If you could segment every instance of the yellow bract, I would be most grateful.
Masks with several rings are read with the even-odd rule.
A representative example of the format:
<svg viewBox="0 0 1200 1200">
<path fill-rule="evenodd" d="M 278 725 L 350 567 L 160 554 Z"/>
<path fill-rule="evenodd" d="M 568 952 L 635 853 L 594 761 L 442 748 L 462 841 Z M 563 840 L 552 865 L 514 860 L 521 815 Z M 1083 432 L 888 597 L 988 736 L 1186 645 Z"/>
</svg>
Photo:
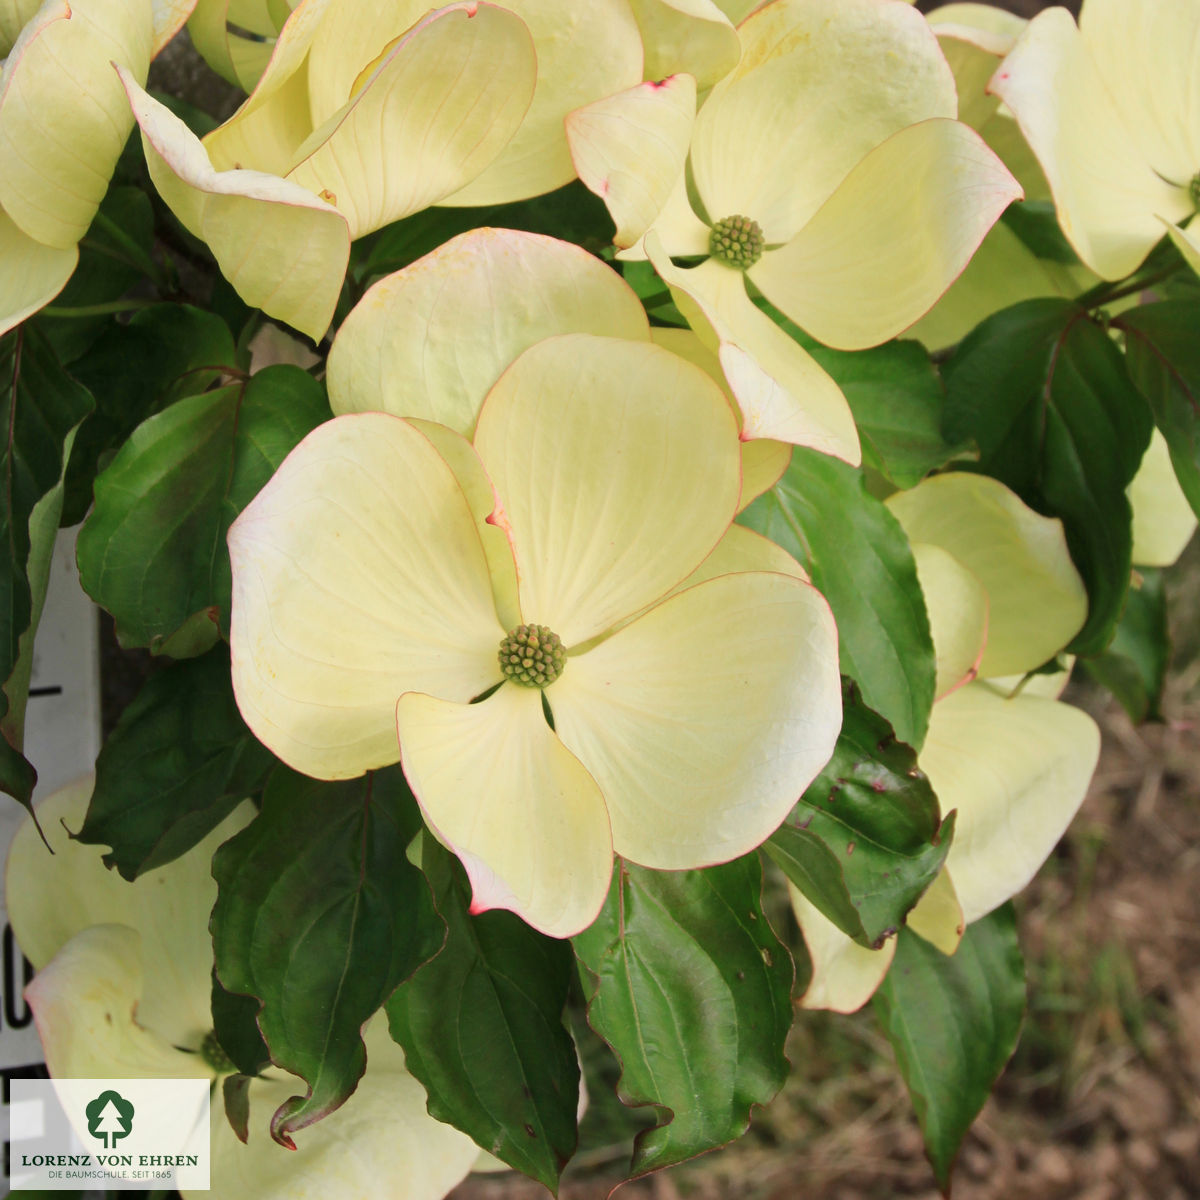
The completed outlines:
<svg viewBox="0 0 1200 1200">
<path fill-rule="evenodd" d="M 1028 687 L 1012 696 L 1021 672 L 1035 669 L 1069 642 L 1086 618 L 1086 594 L 1068 553 L 1060 522 L 1034 514 L 1005 486 L 981 475 L 951 473 L 931 478 L 887 501 L 913 544 L 937 656 L 938 695 L 918 761 L 938 797 L 943 814 L 956 811 L 955 832 L 943 871 L 909 916 L 909 927 L 946 953 L 954 952 L 964 924 L 986 915 L 1025 887 L 1056 845 L 1082 802 L 1099 754 L 1099 730 L 1087 714 L 1052 698 L 1061 684 Z M 874 951 L 856 945 L 804 900 L 793 896 L 794 908 L 814 955 L 814 979 L 803 1003 L 848 1012 L 864 1004 L 887 971 L 894 945 Z"/>
<path fill-rule="evenodd" d="M 233 287 L 247 302 L 319 339 L 331 321 L 352 239 L 456 194 L 493 163 L 521 128 L 534 95 L 538 64 L 527 24 L 510 10 L 472 0 L 422 14 L 398 0 L 377 11 L 346 0 L 305 0 L 286 21 L 258 85 L 237 114 L 201 142 L 126 76 L 125 80 L 155 185 L 184 225 L 207 243 Z"/>
<path fill-rule="evenodd" d="M 1085 264 L 1106 279 L 1118 279 L 1134 271 L 1168 228 L 1179 241 L 1188 237 L 1173 228 L 1197 210 L 1191 187 L 1200 170 L 1200 112 L 1194 102 L 1193 80 L 1200 67 L 1200 6 L 1175 0 L 1085 0 L 1079 27 L 1064 8 L 1050 8 L 1032 20 L 994 77 L 990 88 L 1013 112 L 1048 179 L 1062 229 Z"/>
<path fill-rule="evenodd" d="M 276 38 L 292 8 L 291 0 L 198 0 L 187 25 L 192 43 L 208 64 L 224 78 L 248 91 L 253 89 L 269 62 Z"/>
<path fill-rule="evenodd" d="M 77 245 L 95 216 L 132 123 L 120 83 L 109 62 L 114 59 L 128 65 L 135 77 L 144 82 L 152 55 L 169 39 L 182 19 L 183 3 L 152 5 L 151 0 L 48 0 L 40 6 L 25 2 L 0 4 L 0 57 L 7 56 L 0 72 L 0 289 L 0 334 L 47 305 L 64 287 L 78 260 Z"/>
<path fill-rule="evenodd" d="M 1021 192 L 1010 174 L 974 131 L 957 121 L 954 79 L 923 16 L 890 0 L 770 0 L 738 25 L 740 57 L 693 113 L 694 80 L 684 75 L 597 102 L 568 119 L 568 134 L 581 179 L 611 208 L 623 257 L 650 257 L 698 334 L 719 357 L 749 434 L 809 445 L 857 464 L 862 454 L 849 410 L 837 387 L 796 343 L 771 325 L 746 294 L 746 281 L 816 339 L 852 350 L 886 341 L 921 317 L 956 278 L 1004 207 Z M 710 246 L 711 231 L 735 216 L 754 223 L 766 239 L 762 256 L 731 267 Z M 699 268 L 680 269 L 669 258 L 710 256 Z"/>
<path fill-rule="evenodd" d="M 49 854 L 31 820 L 20 828 L 10 851 L 6 881 L 8 911 L 18 942 L 39 973 L 25 992 L 35 1015 L 50 1074 L 70 1078 L 194 1078 L 215 1073 L 197 1051 L 211 1027 L 212 949 L 207 923 L 217 892 L 210 865 L 215 849 L 251 821 L 254 806 L 245 803 L 192 850 L 168 866 L 144 874 L 131 885 L 103 866 L 100 849 L 72 840 L 66 830 L 80 827 L 93 786 L 90 778 L 50 796 L 38 805 L 39 819 L 55 853 Z M 364 1030 L 369 1066 L 351 1101 L 302 1134 L 297 1152 L 278 1146 L 261 1120 L 295 1093 L 299 1079 L 271 1067 L 250 1084 L 251 1136 L 245 1146 L 233 1134 L 218 1087 L 211 1107 L 212 1190 L 190 1194 L 198 1200 L 285 1200 L 297 1196 L 355 1196 L 370 1200 L 391 1200 L 398 1192 L 414 1200 L 438 1200 L 470 1171 L 479 1150 L 468 1137 L 428 1116 L 424 1091 L 404 1068 L 403 1054 L 387 1034 L 386 1023 L 375 1017 Z"/>
<path fill-rule="evenodd" d="M 421 0 L 391 0 L 366 6 L 359 0 L 325 0 L 294 5 L 290 0 L 201 0 L 188 27 L 200 51 L 220 74 L 261 96 L 263 72 L 271 89 L 282 82 L 276 42 L 284 46 L 290 63 L 305 79 L 289 81 L 283 102 L 314 128 L 341 106 L 395 39 L 426 17 L 430 7 Z M 553 0 L 509 0 L 503 5 L 527 26 L 537 57 L 536 89 L 520 128 L 491 165 L 461 185 L 445 202 L 458 205 L 505 203 L 549 191 L 568 182 L 573 175 L 561 124 L 567 112 L 642 79 L 642 48 L 638 26 L 625 0 L 592 0 L 587 4 L 563 4 Z M 649 33 L 665 43 L 661 52 L 714 62 L 713 70 L 721 69 L 721 53 L 707 32 L 712 19 L 675 12 L 668 0 L 642 0 L 637 19 L 650 21 Z M 322 24 L 303 65 L 288 49 L 294 32 L 283 25 L 291 6 Z M 243 128 L 263 129 L 262 117 Z M 736 48 L 733 30 L 717 12 Z"/>
<path fill-rule="evenodd" d="M 317 777 L 349 776 L 399 758 L 431 827 L 467 866 L 477 908 L 507 907 L 547 934 L 567 936 L 589 925 L 607 894 L 613 851 L 649 866 L 696 867 L 737 857 L 767 838 L 829 755 L 841 720 L 836 635 L 827 605 L 778 547 L 731 525 L 740 500 L 741 450 L 735 412 L 707 371 L 653 343 L 636 298 L 613 273 L 573 247 L 527 234 L 482 230 L 465 236 L 378 286 L 348 319 L 330 358 L 330 391 L 340 416 L 303 441 L 230 531 L 234 592 L 231 635 L 235 694 L 251 729 L 286 762 Z M 547 626 L 568 648 L 562 672 L 541 690 L 504 681 L 497 648 L 517 624 Z M 393 387 L 389 344 L 393 334 L 423 346 L 422 385 Z M 487 335 L 456 341 L 454 319 Z M 607 337 L 585 332 L 590 315 Z"/>
<path fill-rule="evenodd" d="M 1126 491 L 1132 511 L 1132 561 L 1135 566 L 1164 567 L 1172 565 L 1179 557 L 1197 529 L 1197 518 L 1179 484 L 1171 460 L 1167 442 L 1159 430 L 1155 429 L 1139 469 Z"/>
</svg>

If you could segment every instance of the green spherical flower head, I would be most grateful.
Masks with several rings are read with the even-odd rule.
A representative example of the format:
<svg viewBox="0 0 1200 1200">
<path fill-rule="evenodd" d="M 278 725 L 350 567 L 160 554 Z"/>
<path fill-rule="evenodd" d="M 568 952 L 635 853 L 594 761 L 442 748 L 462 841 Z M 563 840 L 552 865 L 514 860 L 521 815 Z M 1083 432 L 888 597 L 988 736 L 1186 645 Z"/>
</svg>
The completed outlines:
<svg viewBox="0 0 1200 1200">
<path fill-rule="evenodd" d="M 566 652 L 560 638 L 546 626 L 534 624 L 522 624 L 513 629 L 501 642 L 498 659 L 502 672 L 508 680 L 523 686 L 545 688 L 555 681 L 562 672 L 566 659 Z"/>
<path fill-rule="evenodd" d="M 210 1068 L 219 1074 L 230 1074 L 236 1072 L 237 1067 L 219 1043 L 214 1032 L 211 1031 L 205 1035 L 200 1050 L 200 1055 Z"/>
<path fill-rule="evenodd" d="M 755 264 L 761 256 L 764 248 L 764 238 L 761 228 L 756 221 L 742 215 L 733 215 L 717 221 L 712 228 L 709 241 L 710 254 L 730 266 L 744 270 Z"/>
</svg>

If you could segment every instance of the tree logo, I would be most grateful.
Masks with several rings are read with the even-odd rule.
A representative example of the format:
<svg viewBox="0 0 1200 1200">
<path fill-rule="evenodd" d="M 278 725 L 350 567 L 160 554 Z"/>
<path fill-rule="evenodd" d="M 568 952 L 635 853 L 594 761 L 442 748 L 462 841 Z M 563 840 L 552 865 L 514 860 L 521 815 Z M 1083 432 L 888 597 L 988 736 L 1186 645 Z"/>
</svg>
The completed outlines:
<svg viewBox="0 0 1200 1200">
<path fill-rule="evenodd" d="M 85 1107 L 89 1134 L 103 1140 L 105 1149 L 112 1150 L 117 1141 L 131 1134 L 134 1115 L 134 1105 L 114 1090 L 105 1090 Z"/>
</svg>

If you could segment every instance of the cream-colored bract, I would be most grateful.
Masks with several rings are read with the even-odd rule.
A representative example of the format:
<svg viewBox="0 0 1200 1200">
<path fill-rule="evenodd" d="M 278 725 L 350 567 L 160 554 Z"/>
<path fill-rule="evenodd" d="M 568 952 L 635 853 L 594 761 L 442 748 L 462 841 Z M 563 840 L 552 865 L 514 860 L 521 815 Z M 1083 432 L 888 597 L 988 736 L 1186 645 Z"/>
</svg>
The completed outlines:
<svg viewBox="0 0 1200 1200">
<path fill-rule="evenodd" d="M 912 543 L 928 543 L 941 547 L 977 578 L 987 593 L 989 608 L 987 641 L 978 673 L 984 678 L 1014 674 L 1036 669 L 1062 649 L 1083 626 L 1087 613 L 1087 592 L 1070 558 L 1061 521 L 1036 514 L 1006 486 L 986 476 L 953 471 L 927 479 L 914 488 L 889 497 L 888 506 Z"/>
<path fill-rule="evenodd" d="M 644 240 L 651 261 L 670 289 L 676 303 L 705 347 L 718 358 L 726 383 L 741 409 L 743 436 L 812 447 L 857 465 L 861 460 L 861 448 L 853 416 L 839 388 L 815 360 L 751 302 L 739 273 L 710 258 L 691 270 L 677 267 L 663 252 L 656 231 L 652 230 Z"/>
<path fill-rule="evenodd" d="M 887 501 L 913 544 L 937 653 L 938 695 L 917 763 L 932 783 L 943 814 L 956 813 L 954 835 L 943 871 L 909 915 L 908 927 L 946 953 L 954 953 L 964 924 L 980 919 L 1025 887 L 1050 854 L 1084 799 L 1099 753 L 1099 730 L 1088 715 L 1055 699 L 1066 677 L 1038 676 L 1026 687 L 1019 674 L 1000 679 L 1002 673 L 1031 671 L 1063 649 L 1086 617 L 1086 593 L 1068 554 L 1061 524 L 1033 513 L 1003 484 L 968 472 L 935 476 Z M 793 904 L 807 942 L 812 934 L 815 972 L 805 1005 L 846 1010 L 864 1002 L 887 968 L 882 952 L 859 947 L 806 902 Z"/>
<path fill-rule="evenodd" d="M 741 408 L 731 391 L 716 349 L 712 348 L 690 329 L 657 326 L 650 329 L 650 337 L 657 344 L 703 369 L 723 391 L 739 423 L 742 458 L 742 486 L 739 511 L 778 482 L 791 463 L 792 443 L 763 436 L 754 436 L 753 431 L 746 428 Z"/>
<path fill-rule="evenodd" d="M 746 425 L 717 358 L 715 340 L 711 351 L 690 329 L 650 328 L 642 303 L 620 276 L 576 245 L 540 235 L 504 229 L 479 228 L 463 234 L 371 286 L 339 328 L 328 358 L 327 381 L 334 414 L 376 410 L 438 422 L 470 438 L 484 397 L 510 363 L 524 350 L 550 336 L 576 332 L 655 342 L 705 370 L 725 393 L 742 435 L 742 507 L 776 482 L 787 466 L 792 446 L 767 436 L 774 426 L 763 418 Z M 760 315 L 766 340 L 786 337 Z M 822 373 L 839 406 L 842 397 Z"/>
<path fill-rule="evenodd" d="M 149 95 L 122 70 L 129 102 L 141 128 L 143 147 L 152 182 L 187 230 L 208 243 L 220 269 L 243 300 L 319 339 L 332 316 L 349 256 L 350 236 L 347 220 L 331 205 L 295 183 L 264 172 L 240 169 L 216 172 L 199 141 L 176 116 Z"/>
<path fill-rule="evenodd" d="M 811 981 L 802 998 L 801 1006 L 811 1009 L 824 1009 L 841 1013 L 855 1012 L 867 1003 L 885 977 L 895 955 L 896 939 L 888 938 L 878 950 L 862 946 L 850 939 L 789 882 L 788 891 L 793 910 L 800 925 L 812 965 Z"/>
<path fill-rule="evenodd" d="M 470 507 L 457 479 L 430 441 L 409 424 L 377 413 L 364 413 L 322 425 L 302 442 L 231 529 L 233 682 L 238 705 L 254 734 L 296 769 L 321 778 L 348 778 L 397 760 L 394 715 L 399 683 L 463 703 L 501 680 L 495 652 L 506 631 L 496 618 L 485 553 Z"/>
<path fill-rule="evenodd" d="M 103 866 L 100 848 L 73 841 L 66 831 L 81 826 L 93 783 L 90 778 L 46 798 L 37 806 L 41 824 L 56 853 L 49 854 L 30 820 L 20 828 L 10 851 L 6 881 L 8 911 L 18 942 L 39 972 L 27 990 L 51 1075 L 80 1078 L 195 1078 L 216 1075 L 198 1051 L 212 1024 L 210 1012 L 212 950 L 207 923 L 218 890 L 210 872 L 213 851 L 252 820 L 254 807 L 244 803 L 191 851 L 167 866 L 146 873 L 131 885 Z M 184 1193 L 188 1200 L 306 1200 L 351 1195 L 368 1200 L 439 1200 L 469 1172 L 479 1150 L 467 1136 L 427 1115 L 424 1089 L 404 1070 L 403 1051 L 389 1039 L 385 1022 L 376 1016 L 363 1029 L 369 1065 L 351 1101 L 298 1136 L 299 1150 L 290 1151 L 273 1142 L 266 1126 L 270 1115 L 304 1083 L 272 1067 L 250 1084 L 250 1135 L 247 1145 L 238 1141 L 225 1114 L 219 1086 L 213 1096 L 211 1191 Z"/>
<path fill-rule="evenodd" d="M 897 335 L 928 311 L 960 273 L 1005 207 L 1022 193 L 1006 167 L 975 132 L 958 121 L 935 118 L 903 128 L 883 142 L 853 168 L 831 196 L 786 245 L 768 254 L 746 274 L 774 304 L 819 340 L 843 349 L 865 349 Z M 883 196 L 890 197 L 885 215 L 880 212 Z"/>
<path fill-rule="evenodd" d="M 209 870 L 214 849 L 247 824 L 253 814 L 250 806 L 241 807 L 193 850 L 168 867 L 146 872 L 131 884 L 103 865 L 101 849 L 72 840 L 67 831 L 80 829 L 93 787 L 89 777 L 40 801 L 37 809 L 42 830 L 54 852 L 51 856 L 32 821 L 24 822 L 12 842 L 5 880 L 6 900 L 10 921 L 26 956 L 39 972 L 79 932 L 92 925 L 128 927 L 129 933 L 156 954 L 175 939 L 176 930 L 193 931 L 142 983 L 137 1023 L 150 1034 L 191 1051 L 197 1049 L 210 1026 L 211 947 L 202 936 L 217 892 Z"/>
<path fill-rule="evenodd" d="M 919 12 L 890 0 L 770 0 L 739 24 L 740 60 L 711 90 L 687 131 L 685 98 L 667 87 L 612 99 L 568 119 L 568 133 L 583 182 L 606 200 L 616 223 L 623 258 L 650 257 L 694 328 L 716 353 L 751 434 L 810 446 L 857 464 L 862 456 L 851 416 L 841 392 L 799 345 L 771 325 L 746 294 L 746 281 L 817 339 L 847 350 L 883 343 L 921 317 L 951 285 L 1007 204 L 1022 193 L 1010 173 L 976 133 L 957 121 L 954 80 L 931 30 Z M 766 241 L 761 258 L 743 271 L 712 257 L 692 271 L 678 268 L 669 256 L 709 256 L 709 230 L 733 215 L 756 221 Z M 675 168 L 686 142 L 687 163 Z"/>
<path fill-rule="evenodd" d="M 568 183 L 575 176 L 562 123 L 568 112 L 638 83 L 643 77 L 644 54 L 638 27 L 626 0 L 590 0 L 586 3 L 565 3 L 561 0 L 506 0 L 508 6 L 529 26 L 537 54 L 537 87 L 527 116 L 509 145 L 490 168 L 446 200 L 445 204 L 470 205 L 505 203 L 538 195 Z M 426 0 L 406 0 L 415 17 L 423 8 Z"/>
<path fill-rule="evenodd" d="M 472 437 L 483 398 L 520 352 L 549 336 L 578 332 L 636 340 L 649 338 L 649 324 L 639 298 L 611 269 L 578 246 L 540 235 L 485 227 L 455 237 L 411 265 L 378 281 L 367 291 L 337 331 L 327 364 L 330 402 L 336 415 L 356 411 L 387 411 L 399 416 L 426 418 Z"/>
<path fill-rule="evenodd" d="M 935 699 L 940 699 L 977 676 L 988 637 L 988 594 L 983 584 L 962 562 L 940 546 L 914 540 L 912 548 L 921 587 L 926 602 L 936 661 Z"/>
<path fill-rule="evenodd" d="M 1006 11 L 979 3 L 952 3 L 930 11 L 927 18 L 953 71 L 957 88 L 959 120 L 971 126 L 999 156 L 1024 190 L 1026 201 L 1049 200 L 1050 192 L 1041 169 L 1007 109 L 986 89 L 1002 60 L 1010 51 L 1028 22 Z M 1080 264 L 1067 264 L 1038 258 L 1002 221 L 993 226 L 966 267 L 937 304 L 908 332 L 936 351 L 955 344 L 985 318 L 1002 309 L 1028 299 L 1053 296 L 1072 297 L 1098 281 L 1095 275 Z"/>
<path fill-rule="evenodd" d="M 986 915 L 1025 887 L 1059 841 L 1082 801 L 1099 755 L 1099 729 L 1087 714 L 1069 704 L 1023 695 L 1008 700 L 981 683 L 973 683 L 935 705 L 919 760 L 945 810 L 957 809 L 956 829 L 946 863 L 967 923 Z"/>
<path fill-rule="evenodd" d="M 741 457 L 736 418 L 724 394 L 705 371 L 652 342 L 563 332 L 521 351 L 482 399 L 472 445 L 452 430 L 369 410 L 337 418 L 302 442 L 230 530 L 235 589 L 231 636 L 235 693 L 252 730 L 286 762 L 318 776 L 346 776 L 399 757 L 428 822 L 467 866 L 477 908 L 506 907 L 546 934 L 567 937 L 590 924 L 608 891 L 613 851 L 654 866 L 697 867 L 745 854 L 771 833 L 830 754 L 841 722 L 836 633 L 827 605 L 778 547 L 731 524 L 739 502 Z M 541 692 L 502 680 L 497 650 L 513 621 L 547 625 L 569 649 L 563 672 Z M 368 368 L 342 377 L 374 389 L 379 378 Z M 360 410 L 382 396 L 376 389 L 352 399 Z M 502 334 L 485 351 L 492 358 L 508 343 Z"/>
<path fill-rule="evenodd" d="M 553 629 L 569 648 L 587 642 L 660 597 L 698 565 L 720 540 L 736 513 L 740 485 L 736 425 L 723 395 L 700 370 L 650 343 L 618 342 L 584 335 L 565 335 L 543 341 L 520 356 L 493 387 L 481 412 L 474 443 L 499 499 L 517 567 L 522 612 Z"/>
<path fill-rule="evenodd" d="M 65 249 L 48 246 L 28 236 L 0 208 L 0 259 L 5 265 L 0 277 L 0 334 L 15 326 L 50 303 L 68 282 L 78 262 L 78 251 L 75 246 Z"/>
<path fill-rule="evenodd" d="M 827 698 L 837 682 L 836 631 L 824 598 L 789 575 L 757 571 L 716 576 L 672 596 L 576 660 L 547 692 L 560 738 L 596 778 L 608 802 L 615 851 L 652 869 L 680 869 L 733 859 L 769 837 L 787 811 L 778 807 L 798 779 L 813 779 L 829 757 L 829 738 L 840 724 L 840 711 L 820 711 L 806 695 L 810 688 Z M 782 651 L 796 663 L 794 674 L 779 671 L 773 662 Z M 801 733 L 796 714 L 812 709 L 813 726 Z M 714 654 L 714 647 L 732 641 L 731 654 Z M 680 801 L 685 795 L 686 818 L 681 820 Z"/>
<path fill-rule="evenodd" d="M 42 0 L 0 0 L 0 60 L 6 58 L 24 27 L 35 16 L 42 4 Z"/>
<path fill-rule="evenodd" d="M 1200 170 L 1200 112 L 1194 102 L 1193 82 L 1200 65 L 1200 8 L 1186 0 L 1085 0 L 1079 28 L 1065 8 L 1050 8 L 1033 19 L 993 78 L 990 89 L 1011 109 L 1049 180 L 1061 227 L 1082 260 L 1103 278 L 1118 279 L 1135 270 L 1164 233 L 1164 224 L 1175 226 L 1196 211 L 1189 189 Z"/>
<path fill-rule="evenodd" d="M 195 48 L 212 68 L 225 79 L 248 92 L 254 88 L 268 63 L 283 22 L 292 10 L 289 0 L 198 0 L 188 22 L 188 34 Z"/>
<path fill-rule="evenodd" d="M 265 1119 L 297 1091 L 298 1081 L 275 1070 L 250 1088 L 250 1132 L 247 1144 L 240 1144 L 218 1102 L 214 1103 L 212 1121 L 213 1191 L 184 1194 L 186 1200 L 330 1200 L 344 1196 L 364 1200 L 440 1200 L 474 1168 L 481 1150 L 464 1133 L 427 1115 L 425 1090 L 405 1068 L 403 1051 L 388 1036 L 386 1019 L 379 1013 L 362 1030 L 369 1065 L 351 1099 L 340 1109 L 299 1133 L 297 1153 L 278 1146 L 270 1136 Z"/>
<path fill-rule="evenodd" d="M 733 22 L 713 0 L 630 0 L 641 34 L 645 51 L 645 78 L 649 81 L 663 80 L 680 72 L 686 72 L 694 77 L 700 90 L 709 88 L 734 67 L 740 55 L 740 47 Z"/>
<path fill-rule="evenodd" d="M 552 936 L 568 936 L 592 924 L 607 893 L 612 871 L 613 844 L 606 799 L 595 779 L 546 722 L 539 690 L 508 685 L 480 704 L 458 704 L 409 691 L 398 700 L 396 719 L 405 773 L 437 835 L 458 854 L 471 880 L 473 912 L 496 908 L 511 910 Z"/>
<path fill-rule="evenodd" d="M 1197 517 L 1177 480 L 1167 443 L 1160 431 L 1156 428 L 1138 470 L 1126 491 L 1132 511 L 1132 561 L 1135 566 L 1166 567 L 1176 562 L 1196 531 Z"/>
<path fill-rule="evenodd" d="M 77 264 L 77 246 L 96 214 L 132 123 L 121 85 L 109 62 L 114 59 L 128 64 L 135 77 L 144 82 L 151 58 L 171 35 L 191 4 L 183 0 L 153 5 L 149 0 L 47 0 L 42 5 L 5 0 L 0 7 L 0 200 L 0 335 L 46 305 L 62 290 Z"/>
<path fill-rule="evenodd" d="M 684 170 L 696 107 L 696 79 L 688 74 L 677 74 L 658 82 L 648 82 L 571 112 L 565 122 L 575 170 L 590 191 L 603 197 L 616 225 L 613 243 L 624 250 L 638 242 L 658 217 Z"/>
<path fill-rule="evenodd" d="M 473 0 L 434 10 L 410 25 L 404 3 L 388 6 L 393 32 L 382 18 L 364 25 L 365 9 L 339 0 L 306 0 L 286 22 L 256 89 L 236 115 L 201 142 L 129 80 L 125 81 L 156 186 L 183 224 L 208 243 L 223 272 L 244 300 L 319 340 L 332 318 L 352 239 L 446 199 L 492 164 L 522 125 L 534 94 L 537 67 L 533 42 L 524 21 L 507 9 Z"/>
</svg>

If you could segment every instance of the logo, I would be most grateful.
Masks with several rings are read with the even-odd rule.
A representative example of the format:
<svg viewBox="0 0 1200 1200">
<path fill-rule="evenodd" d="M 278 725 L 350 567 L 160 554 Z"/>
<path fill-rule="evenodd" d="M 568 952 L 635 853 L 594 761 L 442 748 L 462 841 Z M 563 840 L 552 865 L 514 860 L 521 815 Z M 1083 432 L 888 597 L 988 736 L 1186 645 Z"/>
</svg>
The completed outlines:
<svg viewBox="0 0 1200 1200">
<path fill-rule="evenodd" d="M 113 1090 L 106 1090 L 86 1105 L 85 1111 L 89 1133 L 94 1137 L 102 1139 L 105 1149 L 112 1150 L 118 1140 L 128 1136 L 132 1131 L 135 1106 Z"/>
</svg>

